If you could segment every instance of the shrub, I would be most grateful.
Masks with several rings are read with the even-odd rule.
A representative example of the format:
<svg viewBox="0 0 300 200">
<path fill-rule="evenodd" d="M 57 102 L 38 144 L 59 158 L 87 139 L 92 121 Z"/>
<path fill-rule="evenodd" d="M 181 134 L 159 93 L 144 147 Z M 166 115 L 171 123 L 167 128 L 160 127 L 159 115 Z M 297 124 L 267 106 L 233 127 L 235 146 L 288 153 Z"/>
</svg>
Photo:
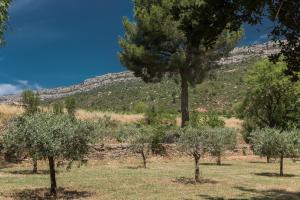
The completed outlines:
<svg viewBox="0 0 300 200">
<path fill-rule="evenodd" d="M 216 113 L 211 111 L 209 112 L 201 112 L 193 111 L 191 114 L 191 118 L 189 124 L 193 127 L 206 127 L 204 126 L 213 127 L 224 127 L 225 123 Z"/>
</svg>

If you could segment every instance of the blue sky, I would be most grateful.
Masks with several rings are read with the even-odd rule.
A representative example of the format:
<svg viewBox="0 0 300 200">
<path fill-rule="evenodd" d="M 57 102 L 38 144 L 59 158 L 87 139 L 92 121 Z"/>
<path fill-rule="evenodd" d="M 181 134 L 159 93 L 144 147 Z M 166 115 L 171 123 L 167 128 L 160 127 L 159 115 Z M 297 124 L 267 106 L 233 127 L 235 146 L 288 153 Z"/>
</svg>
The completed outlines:
<svg viewBox="0 0 300 200">
<path fill-rule="evenodd" d="M 68 85 L 81 82 L 87 78 L 112 72 L 117 72 L 126 70 L 121 65 L 116 54 L 119 50 L 118 41 L 118 36 L 123 35 L 122 20 L 122 16 L 132 16 L 132 0 L 89 0 L 85 1 L 79 0 L 14 0 L 10 9 L 10 16 L 9 27 L 5 35 L 6 45 L 0 49 L 0 95 L 19 92 L 24 88 L 47 88 Z M 249 26 L 245 26 L 246 32 L 246 36 L 240 45 L 258 43 L 267 39 L 267 28 L 264 26 L 258 26 L 254 28 Z"/>
</svg>

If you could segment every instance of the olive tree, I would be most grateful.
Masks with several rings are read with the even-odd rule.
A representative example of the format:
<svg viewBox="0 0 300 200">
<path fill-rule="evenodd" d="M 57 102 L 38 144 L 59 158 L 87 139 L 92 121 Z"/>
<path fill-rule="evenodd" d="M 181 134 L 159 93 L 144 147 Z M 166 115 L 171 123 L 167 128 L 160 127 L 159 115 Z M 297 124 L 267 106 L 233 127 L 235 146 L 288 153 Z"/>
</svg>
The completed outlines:
<svg viewBox="0 0 300 200">
<path fill-rule="evenodd" d="M 4 143 L 6 148 L 15 147 L 18 152 L 21 153 L 25 151 L 29 152 L 30 156 L 35 157 L 38 159 L 47 159 L 49 164 L 51 185 L 51 194 L 56 195 L 57 191 L 55 161 L 62 159 L 66 159 L 71 161 L 76 160 L 81 161 L 89 152 L 90 144 L 94 142 L 97 135 L 97 127 L 94 123 L 77 121 L 71 120 L 68 116 L 49 113 L 38 113 L 28 116 L 14 118 L 9 124 L 8 130 L 4 137 Z"/>
<path fill-rule="evenodd" d="M 300 130 L 285 131 L 281 131 L 277 129 L 266 128 L 264 129 L 258 129 L 252 132 L 250 139 L 252 145 L 255 153 L 261 156 L 267 156 L 275 158 L 280 158 L 280 176 L 284 176 L 283 170 L 284 158 L 293 158 L 299 156 L 300 146 Z"/>
<path fill-rule="evenodd" d="M 178 142 L 183 151 L 184 151 L 194 158 L 195 164 L 195 182 L 200 182 L 200 166 L 199 168 L 200 163 L 200 159 L 207 151 L 207 146 L 206 142 L 207 136 L 207 132 L 206 128 L 199 128 L 185 127 L 187 128 L 179 129 L 180 135 Z"/>
<path fill-rule="evenodd" d="M 27 91 L 22 92 L 22 103 L 24 104 L 25 110 L 25 115 L 33 115 L 38 112 L 40 111 L 39 108 L 40 102 L 40 98 L 38 94 L 30 90 L 25 90 Z M 35 174 L 36 174 L 38 170 L 38 166 L 37 159 L 35 156 L 32 156 L 33 166 L 33 170 L 31 171 Z M 32 153 L 31 151 L 31 155 L 35 155 Z"/>
<path fill-rule="evenodd" d="M 207 139 L 205 139 L 207 147 L 208 152 L 213 156 L 217 156 L 217 164 L 221 166 L 221 157 L 227 150 L 231 150 L 231 151 L 235 149 L 237 142 L 237 135 L 235 130 L 234 129 L 224 128 L 211 128 L 207 129 Z"/>
<path fill-rule="evenodd" d="M 147 159 L 151 151 L 151 146 L 154 136 L 153 138 L 153 133 L 154 129 L 152 127 L 148 126 L 136 127 L 138 126 L 125 126 L 127 127 L 123 127 L 120 131 L 120 135 L 122 135 L 124 140 L 129 142 L 130 148 L 132 152 L 136 153 L 141 154 L 143 161 L 143 167 L 146 168 L 147 166 Z"/>
</svg>

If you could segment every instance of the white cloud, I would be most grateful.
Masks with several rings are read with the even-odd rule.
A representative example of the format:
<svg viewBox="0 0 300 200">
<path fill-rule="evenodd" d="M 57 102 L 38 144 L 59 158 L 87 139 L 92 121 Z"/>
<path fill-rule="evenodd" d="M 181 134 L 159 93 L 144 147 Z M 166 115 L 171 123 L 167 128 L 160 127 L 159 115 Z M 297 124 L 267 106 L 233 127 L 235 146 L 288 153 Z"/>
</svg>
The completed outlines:
<svg viewBox="0 0 300 200">
<path fill-rule="evenodd" d="M 28 80 L 18 80 L 17 82 L 25 86 L 29 85 L 28 84 Z"/>
<path fill-rule="evenodd" d="M 14 84 L 0 84 L 0 96 L 16 94 L 18 94 L 20 93 L 26 89 L 39 90 L 43 88 L 43 87 L 38 84 L 32 84 L 34 85 L 29 84 L 29 81 L 25 80 L 19 80 L 15 81 L 18 83 Z"/>
<path fill-rule="evenodd" d="M 15 85 L 9 84 L 0 84 L 0 96 L 13 94 L 17 94 L 21 92 L 22 90 L 22 89 Z"/>
<path fill-rule="evenodd" d="M 262 35 L 259 37 L 262 41 L 263 40 L 268 38 L 268 35 L 266 34 Z"/>
</svg>

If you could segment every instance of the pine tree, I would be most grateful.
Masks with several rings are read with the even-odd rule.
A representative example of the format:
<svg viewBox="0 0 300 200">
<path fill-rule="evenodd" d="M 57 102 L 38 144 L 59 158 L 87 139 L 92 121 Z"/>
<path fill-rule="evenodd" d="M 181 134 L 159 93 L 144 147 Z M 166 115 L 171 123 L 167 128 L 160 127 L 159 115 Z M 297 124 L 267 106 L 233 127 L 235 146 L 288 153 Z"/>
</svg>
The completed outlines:
<svg viewBox="0 0 300 200">
<path fill-rule="evenodd" d="M 8 19 L 8 12 L 9 6 L 11 2 L 11 0 L 1 0 L 0 5 L 0 45 L 3 45 L 4 43 L 3 36 L 4 32 L 6 29 L 6 23 Z"/>
<path fill-rule="evenodd" d="M 189 84 L 201 83 L 208 71 L 217 66 L 216 61 L 227 54 L 236 44 L 239 40 L 242 34 L 239 27 L 231 27 L 232 25 L 227 23 L 226 13 L 222 12 L 222 6 L 207 7 L 202 0 L 188 1 L 162 0 L 158 1 L 148 0 L 134 0 L 134 14 L 135 22 L 130 22 L 126 17 L 123 22 L 126 32 L 124 37 L 120 38 L 119 42 L 122 50 L 119 54 L 120 59 L 123 65 L 134 72 L 136 76 L 141 77 L 147 82 L 153 82 L 160 81 L 164 76 L 181 77 L 181 102 L 182 126 L 185 126 L 189 118 L 189 107 L 188 92 Z M 231 32 L 225 28 L 238 31 L 236 32 Z M 193 14 L 195 12 L 200 13 L 197 16 Z"/>
</svg>

